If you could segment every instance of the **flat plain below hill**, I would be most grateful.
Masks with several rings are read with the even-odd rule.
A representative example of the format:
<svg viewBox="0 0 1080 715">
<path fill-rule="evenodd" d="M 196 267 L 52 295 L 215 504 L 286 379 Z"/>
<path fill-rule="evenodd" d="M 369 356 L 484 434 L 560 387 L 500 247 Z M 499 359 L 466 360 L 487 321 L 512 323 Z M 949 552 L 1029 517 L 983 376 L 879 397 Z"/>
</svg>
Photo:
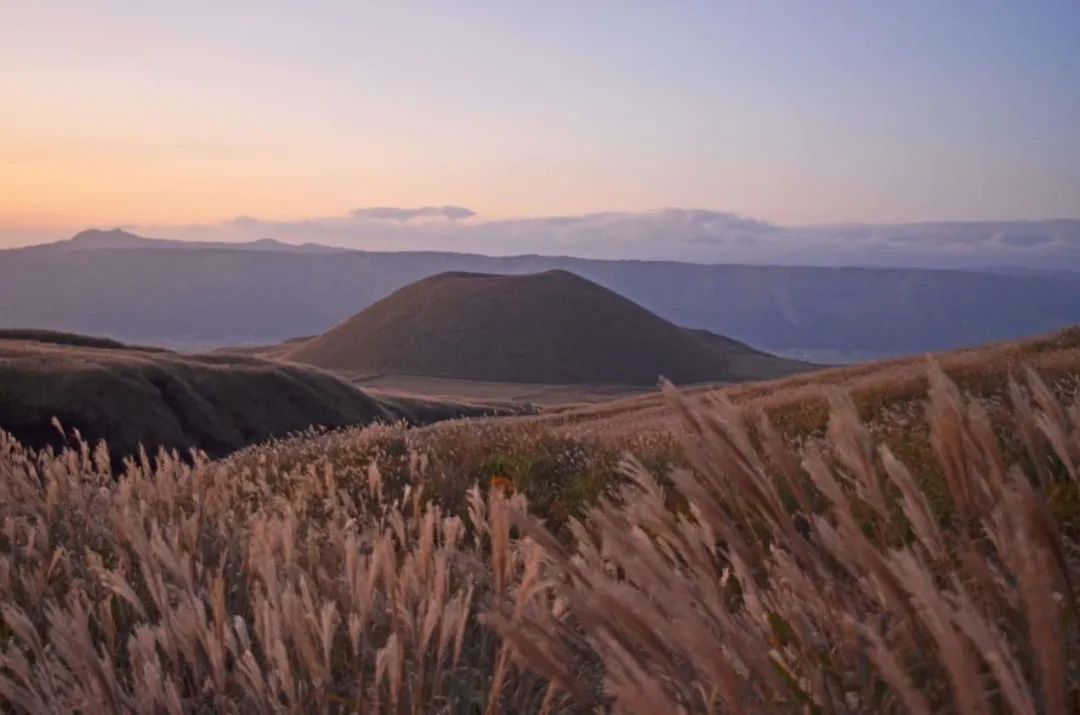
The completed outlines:
<svg viewBox="0 0 1080 715">
<path fill-rule="evenodd" d="M 501 401 L 513 403 L 526 403 L 539 406 L 558 406 L 600 403 L 655 392 L 655 386 L 589 385 L 568 385 L 532 383 L 465 380 L 422 376 L 397 375 L 375 377 L 356 377 L 349 380 L 370 394 L 403 394 L 430 399 L 458 400 Z"/>
</svg>

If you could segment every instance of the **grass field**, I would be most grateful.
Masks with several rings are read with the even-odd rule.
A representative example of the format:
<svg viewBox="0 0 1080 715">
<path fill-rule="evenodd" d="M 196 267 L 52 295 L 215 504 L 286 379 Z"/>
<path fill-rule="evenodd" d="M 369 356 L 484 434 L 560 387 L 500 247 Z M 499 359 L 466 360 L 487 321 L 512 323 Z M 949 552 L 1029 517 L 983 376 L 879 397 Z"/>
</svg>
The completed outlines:
<svg viewBox="0 0 1080 715">
<path fill-rule="evenodd" d="M 780 381 L 634 397 L 602 405 L 550 409 L 539 415 L 449 422 L 420 429 L 386 425 L 278 440 L 215 461 L 135 460 L 118 474 L 92 445 L 59 454 L 30 452 L 9 438 L 0 439 L 0 691 L 6 709 L 31 712 L 576 712 L 1067 713 L 1080 707 L 1080 640 L 1075 589 L 1080 535 L 1080 329 L 1047 337 L 923 359 L 839 368 Z"/>
</svg>

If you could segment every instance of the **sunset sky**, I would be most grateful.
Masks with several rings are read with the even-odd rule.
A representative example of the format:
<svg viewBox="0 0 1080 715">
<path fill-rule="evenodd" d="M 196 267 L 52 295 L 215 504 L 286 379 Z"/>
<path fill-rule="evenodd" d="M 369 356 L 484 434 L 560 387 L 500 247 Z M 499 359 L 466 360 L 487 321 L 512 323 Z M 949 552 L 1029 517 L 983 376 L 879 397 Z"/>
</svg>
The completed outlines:
<svg viewBox="0 0 1080 715">
<path fill-rule="evenodd" d="M 359 206 L 461 205 L 491 219 L 607 211 L 640 211 L 672 206 L 717 209 L 781 224 L 1071 217 L 1080 216 L 1080 2 L 536 2 L 28 2 L 0 2 L 0 242 L 15 246 L 23 235 L 92 225 L 213 223 L 244 215 L 279 221 L 342 215 Z"/>
</svg>

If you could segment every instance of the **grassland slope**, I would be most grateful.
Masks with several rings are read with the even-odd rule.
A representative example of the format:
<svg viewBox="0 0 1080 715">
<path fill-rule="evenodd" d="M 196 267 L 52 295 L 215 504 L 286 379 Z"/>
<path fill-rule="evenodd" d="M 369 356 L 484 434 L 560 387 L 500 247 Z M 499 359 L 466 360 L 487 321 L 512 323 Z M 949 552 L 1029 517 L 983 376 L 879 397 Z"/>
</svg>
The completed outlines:
<svg viewBox="0 0 1080 715">
<path fill-rule="evenodd" d="M 0 427 L 31 447 L 57 446 L 66 440 L 52 423 L 55 417 L 67 431 L 76 430 L 91 443 L 106 439 L 115 458 L 135 453 L 141 443 L 151 454 L 159 447 L 203 450 L 213 456 L 312 427 L 334 428 L 400 420 L 421 424 L 451 417 L 504 412 L 511 408 L 466 403 L 444 404 L 407 399 L 380 400 L 327 372 L 314 368 L 237 355 L 185 355 L 162 350 L 133 349 L 102 339 L 25 331 L 0 335 Z"/>
<path fill-rule="evenodd" d="M 125 349 L 142 351 L 161 352 L 161 348 L 128 345 L 119 341 L 104 337 L 83 335 L 67 332 L 37 329 L 29 329 L 12 328 L 8 329 L 0 329 L 0 341 L 26 341 L 78 347 Z"/>
<path fill-rule="evenodd" d="M 829 411 L 829 395 L 840 389 L 853 395 L 864 419 L 875 421 L 902 435 L 926 427 L 918 415 L 908 415 L 898 420 L 897 408 L 909 409 L 919 405 L 928 387 L 927 366 L 932 359 L 969 394 L 999 403 L 1008 401 L 1008 380 L 1023 377 L 1025 370 L 1034 370 L 1051 385 L 1057 385 L 1066 401 L 1080 399 L 1080 325 L 1019 341 L 993 343 L 973 348 L 838 367 L 766 381 L 719 387 L 702 386 L 683 391 L 687 400 L 709 403 L 718 400 L 730 401 L 755 412 L 766 414 L 789 435 L 823 434 Z M 568 405 L 545 409 L 545 415 L 535 418 L 548 430 L 590 434 L 602 440 L 628 434 L 640 435 L 670 432 L 682 423 L 666 398 L 657 391 L 594 405 Z"/>
<path fill-rule="evenodd" d="M 308 712 L 585 713 L 759 712 L 785 714 L 1076 713 L 1080 683 L 1080 641 L 1075 594 L 1080 572 L 1080 330 L 937 357 L 936 366 L 920 360 L 828 371 L 780 382 L 664 395 L 668 419 L 652 424 L 630 418 L 652 403 L 626 402 L 615 433 L 545 418 L 460 421 L 417 430 L 384 425 L 274 441 L 214 462 L 198 456 L 193 467 L 169 457 L 117 473 L 86 444 L 58 455 L 36 453 L 0 434 L 0 710 L 7 712 Z M 641 439 L 656 427 L 667 431 L 668 442 Z M 637 460 L 618 463 L 625 449 Z"/>
</svg>

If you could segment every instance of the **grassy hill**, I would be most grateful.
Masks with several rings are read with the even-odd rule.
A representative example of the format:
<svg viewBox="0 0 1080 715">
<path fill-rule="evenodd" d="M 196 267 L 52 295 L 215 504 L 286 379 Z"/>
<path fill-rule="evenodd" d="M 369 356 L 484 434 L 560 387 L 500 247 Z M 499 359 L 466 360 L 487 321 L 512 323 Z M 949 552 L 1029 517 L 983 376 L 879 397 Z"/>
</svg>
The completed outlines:
<svg viewBox="0 0 1080 715">
<path fill-rule="evenodd" d="M 54 418 L 68 431 L 76 430 L 92 443 L 105 439 L 116 457 L 135 453 L 141 443 L 152 455 L 160 447 L 184 451 L 197 448 L 217 457 L 251 444 L 314 427 L 333 428 L 403 420 L 416 424 L 452 417 L 505 412 L 510 407 L 480 403 L 424 401 L 405 397 L 382 401 L 324 371 L 309 367 L 235 355 L 186 355 L 149 348 L 130 348 L 112 340 L 43 331 L 4 331 L 0 333 L 0 427 L 31 447 L 60 446 L 67 440 L 52 423 Z"/>
<path fill-rule="evenodd" d="M 161 348 L 131 346 L 109 338 L 56 331 L 36 329 L 0 329 L 0 341 L 22 341 L 79 347 L 124 349 L 141 351 L 162 352 Z"/>
<path fill-rule="evenodd" d="M 361 374 L 399 374 L 475 380 L 559 384 L 599 384 L 654 385 L 660 376 L 682 383 L 759 379 L 792 373 L 811 366 L 770 356 L 736 341 L 702 331 L 682 329 L 601 286 L 562 270 L 519 276 L 448 273 L 421 280 L 398 291 L 322 335 L 297 345 L 283 354 L 286 359 Z"/>
<path fill-rule="evenodd" d="M 776 379 L 718 388 L 702 387 L 682 391 L 687 400 L 707 403 L 719 399 L 729 400 L 747 409 L 762 412 L 792 435 L 822 435 L 829 415 L 828 396 L 836 391 L 847 391 L 853 396 L 863 418 L 878 422 L 883 430 L 893 425 L 903 433 L 913 426 L 914 417 L 895 424 L 890 411 L 920 405 L 928 386 L 927 369 L 931 359 L 942 366 L 953 380 L 971 394 L 1000 401 L 1007 400 L 1009 378 L 1022 376 L 1025 370 L 1033 369 L 1058 388 L 1066 402 L 1080 398 L 1080 327 L 1076 327 L 1019 341 L 994 343 L 974 348 L 832 368 Z M 547 428 L 614 437 L 618 435 L 669 432 L 682 424 L 665 396 L 655 392 L 595 405 L 563 405 L 551 408 L 538 418 Z"/>
<path fill-rule="evenodd" d="M 0 436 L 0 679 L 0 709 L 35 712 L 497 712 L 570 714 L 591 712 L 1050 713 L 1074 712 L 1080 696 L 1080 628 L 1075 587 L 1080 577 L 1080 329 L 921 359 L 819 371 L 769 382 L 675 392 L 528 416 L 443 423 L 418 429 L 382 425 L 279 440 L 191 466 L 169 459 L 116 474 L 87 450 L 44 456 Z"/>
</svg>

